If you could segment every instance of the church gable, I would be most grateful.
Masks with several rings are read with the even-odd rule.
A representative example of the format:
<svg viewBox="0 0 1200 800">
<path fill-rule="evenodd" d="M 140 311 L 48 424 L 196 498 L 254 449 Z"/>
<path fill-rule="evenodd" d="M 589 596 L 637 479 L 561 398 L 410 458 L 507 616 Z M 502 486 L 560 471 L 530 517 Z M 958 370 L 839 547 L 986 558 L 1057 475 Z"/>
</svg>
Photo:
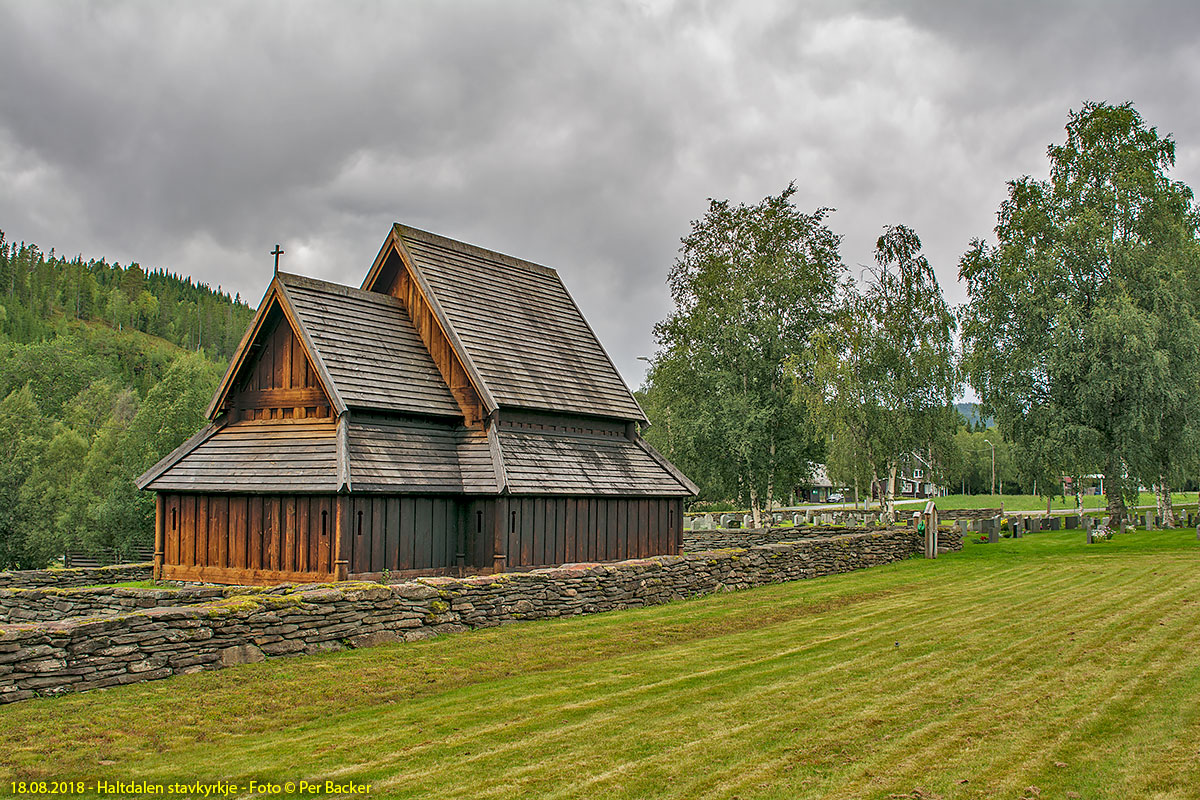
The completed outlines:
<svg viewBox="0 0 1200 800">
<path fill-rule="evenodd" d="M 231 388 L 222 405 L 233 421 L 330 418 L 333 402 L 323 386 L 316 367 L 304 344 L 284 312 L 277 299 L 273 299 L 254 338 L 246 349 L 245 356 L 231 381 Z"/>
</svg>

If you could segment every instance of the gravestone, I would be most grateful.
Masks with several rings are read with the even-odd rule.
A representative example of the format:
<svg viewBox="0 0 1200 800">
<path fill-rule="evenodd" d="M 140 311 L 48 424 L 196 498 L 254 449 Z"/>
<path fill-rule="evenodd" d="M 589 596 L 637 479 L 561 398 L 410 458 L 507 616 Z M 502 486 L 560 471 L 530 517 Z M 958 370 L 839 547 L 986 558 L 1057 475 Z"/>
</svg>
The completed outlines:
<svg viewBox="0 0 1200 800">
<path fill-rule="evenodd" d="M 1079 515 L 1066 515 L 1063 520 L 1063 525 L 1064 529 L 1071 530 L 1079 528 Z"/>
<path fill-rule="evenodd" d="M 1024 533 L 1024 525 L 1021 518 L 1015 518 L 1010 522 L 1013 535 L 1013 538 L 1022 538 Z"/>
<path fill-rule="evenodd" d="M 1057 531 L 1061 529 L 1061 525 L 1062 521 L 1060 517 L 1054 516 L 1049 518 L 1049 529 L 1053 531 Z"/>
<path fill-rule="evenodd" d="M 1039 532 L 1042 530 L 1041 521 L 1039 518 L 1030 517 L 1026 519 L 1027 530 L 1031 533 Z"/>
<path fill-rule="evenodd" d="M 803 515 L 799 513 L 793 513 L 793 526 L 799 527 L 806 521 Z"/>
<path fill-rule="evenodd" d="M 783 514 L 778 512 L 774 512 L 771 517 L 773 525 L 781 525 L 783 522 Z"/>
<path fill-rule="evenodd" d="M 1085 526 L 1086 536 L 1086 544 L 1093 544 L 1093 529 L 1089 526 Z M 1200 536 L 1200 534 L 1197 535 Z"/>
<path fill-rule="evenodd" d="M 742 519 L 742 526 L 747 529 L 750 529 L 754 527 L 754 523 L 753 516 L 749 514 L 745 514 Z"/>
<path fill-rule="evenodd" d="M 706 530 L 712 530 L 714 526 L 714 520 L 712 514 L 705 514 L 703 518 L 704 528 Z"/>
<path fill-rule="evenodd" d="M 720 528 L 729 528 L 731 523 L 733 519 L 732 515 L 728 514 L 722 514 L 719 519 L 719 524 Z"/>
<path fill-rule="evenodd" d="M 984 531 L 988 534 L 988 543 L 998 543 L 1000 539 L 1000 533 L 999 518 L 984 519 Z"/>
</svg>

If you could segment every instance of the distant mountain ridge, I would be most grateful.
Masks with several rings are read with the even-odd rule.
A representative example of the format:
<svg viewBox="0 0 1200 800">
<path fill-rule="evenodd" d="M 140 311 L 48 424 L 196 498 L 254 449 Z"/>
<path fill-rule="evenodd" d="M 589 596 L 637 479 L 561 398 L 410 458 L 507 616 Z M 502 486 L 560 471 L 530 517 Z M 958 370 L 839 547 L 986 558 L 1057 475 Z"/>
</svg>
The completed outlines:
<svg viewBox="0 0 1200 800">
<path fill-rule="evenodd" d="M 993 417 L 984 417 L 979 404 L 968 402 L 955 403 L 955 406 L 960 415 L 973 427 L 979 427 L 981 420 L 984 427 L 991 427 L 995 425 Z"/>
</svg>

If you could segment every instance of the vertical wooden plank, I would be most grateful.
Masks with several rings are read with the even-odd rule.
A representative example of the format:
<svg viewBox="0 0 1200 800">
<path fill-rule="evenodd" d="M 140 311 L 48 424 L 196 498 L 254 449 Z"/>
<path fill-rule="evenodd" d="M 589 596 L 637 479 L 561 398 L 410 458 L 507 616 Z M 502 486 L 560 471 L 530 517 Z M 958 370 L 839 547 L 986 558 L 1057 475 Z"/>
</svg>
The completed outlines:
<svg viewBox="0 0 1200 800">
<path fill-rule="evenodd" d="M 595 498 L 596 517 L 593 538 L 595 545 L 593 559 L 597 561 L 606 561 L 611 560 L 608 553 L 608 501 L 604 498 Z"/>
<path fill-rule="evenodd" d="M 674 510 L 674 519 L 673 534 L 675 542 L 674 554 L 682 554 L 683 550 L 683 522 L 684 518 L 683 511 L 683 501 L 678 499 L 672 501 Z"/>
<path fill-rule="evenodd" d="M 551 563 L 553 534 L 548 521 L 548 517 L 552 517 L 552 512 L 548 513 L 553 501 L 548 498 L 535 498 L 534 503 L 534 556 L 536 564 L 541 565 Z M 547 554 L 547 546 L 550 542 L 551 553 Z"/>
<path fill-rule="evenodd" d="M 333 572 L 332 559 L 332 546 L 334 523 L 331 498 L 324 496 L 314 498 L 315 518 L 317 522 L 317 570 L 323 574 L 329 574 Z"/>
<path fill-rule="evenodd" d="M 416 569 L 416 500 L 411 497 L 402 497 L 401 501 L 400 518 L 399 563 L 401 569 Z"/>
<path fill-rule="evenodd" d="M 306 364 L 307 358 L 303 350 L 303 347 L 293 331 L 291 336 L 292 348 L 293 353 L 292 358 L 292 376 L 291 385 L 296 388 L 300 388 L 305 387 Z"/>
<path fill-rule="evenodd" d="M 164 519 L 167 533 L 165 559 L 165 563 L 175 565 L 182 563 L 179 557 L 180 545 L 180 521 L 179 494 L 168 494 L 166 500 L 166 509 Z"/>
<path fill-rule="evenodd" d="M 165 501 L 161 492 L 155 492 L 155 535 L 153 576 L 155 580 L 161 579 L 163 566 L 166 554 L 166 516 Z"/>
<path fill-rule="evenodd" d="M 295 500 L 295 569 L 300 572 L 310 572 L 308 557 L 309 549 L 309 496 L 297 496 Z"/>
<path fill-rule="evenodd" d="M 456 504 L 448 498 L 441 498 L 439 502 L 441 506 L 441 512 L 443 519 L 441 557 L 443 567 L 452 568 L 456 563 L 458 516 Z"/>
<path fill-rule="evenodd" d="M 282 569 L 282 540 L 283 534 L 282 505 L 282 496 L 273 495 L 264 498 L 264 534 L 266 549 L 264 556 L 264 568 L 277 571 Z"/>
<path fill-rule="evenodd" d="M 617 500 L 608 500 L 608 529 L 606 532 L 608 560 L 612 561 L 616 561 L 620 560 L 619 538 L 620 532 L 619 512 Z"/>
<path fill-rule="evenodd" d="M 643 499 L 638 502 L 640 518 L 639 520 L 640 532 L 639 538 L 641 550 L 640 557 L 645 557 L 651 554 L 650 539 L 651 529 L 651 520 L 650 509 L 648 500 Z"/>
<path fill-rule="evenodd" d="M 335 521 L 334 526 L 334 580 L 346 580 L 349 573 L 349 562 L 351 547 L 350 538 L 353 534 L 350 519 L 351 508 L 349 495 L 341 494 L 336 496 L 334 512 Z"/>
<path fill-rule="evenodd" d="M 263 537 L 263 498 L 259 495 L 253 495 L 247 499 L 247 567 L 252 570 L 262 569 Z"/>
<path fill-rule="evenodd" d="M 626 560 L 634 557 L 635 548 L 633 544 L 635 540 L 635 526 L 630 511 L 632 503 L 628 499 L 622 498 L 619 502 L 618 520 L 621 527 L 619 543 L 620 559 Z"/>
<path fill-rule="evenodd" d="M 575 561 L 575 541 L 577 533 L 578 513 L 578 500 L 572 497 L 566 499 L 566 519 L 564 545 L 562 557 L 563 563 L 570 563 Z"/>
<path fill-rule="evenodd" d="M 507 510 L 508 502 L 507 498 L 500 498 L 494 501 L 494 509 L 492 530 L 493 534 L 492 555 L 492 569 L 494 573 L 503 572 L 507 567 L 507 552 L 505 548 L 507 524 Z"/>
<path fill-rule="evenodd" d="M 198 494 L 195 497 L 195 547 L 194 551 L 195 565 L 200 566 L 208 563 L 208 495 Z"/>
<path fill-rule="evenodd" d="M 374 497 L 371 502 L 370 561 L 370 572 L 380 572 L 387 567 L 384 555 L 384 549 L 386 534 L 386 500 L 381 497 Z"/>
<path fill-rule="evenodd" d="M 526 566 L 533 564 L 534 525 L 534 511 L 536 499 L 523 498 L 520 502 L 519 520 L 521 565 Z"/>
<path fill-rule="evenodd" d="M 218 547 L 218 565 L 225 567 L 230 566 L 230 539 L 229 512 L 230 496 L 226 494 L 218 497 L 216 504 Z"/>
<path fill-rule="evenodd" d="M 290 325 L 282 319 L 273 338 L 274 368 L 272 379 L 272 388 L 283 388 L 289 372 L 287 341 Z"/>
<path fill-rule="evenodd" d="M 393 571 L 400 570 L 399 540 L 400 542 L 401 506 L 400 499 L 395 496 L 386 498 L 386 507 L 385 511 L 386 527 L 384 551 L 384 563 L 386 568 Z"/>
<path fill-rule="evenodd" d="M 606 503 L 603 498 L 593 498 L 592 505 L 593 510 L 590 539 L 590 552 L 592 561 L 606 561 L 607 527 L 607 512 Z"/>
<path fill-rule="evenodd" d="M 662 517 L 664 525 L 664 531 L 662 547 L 662 554 L 674 554 L 675 534 L 674 529 L 676 516 L 674 510 L 674 499 L 663 499 L 659 501 L 662 508 Z"/>
<path fill-rule="evenodd" d="M 415 498 L 416 514 L 415 561 L 417 569 L 429 569 L 432 565 L 433 537 L 432 527 L 433 523 L 433 502 L 428 498 Z"/>
<path fill-rule="evenodd" d="M 369 550 L 366 546 L 367 542 L 365 536 L 370 524 L 369 507 L 369 500 L 361 496 L 351 496 L 351 548 L 349 560 L 351 574 L 366 572 L 369 564 Z"/>
<path fill-rule="evenodd" d="M 247 497 L 239 496 L 229 496 L 228 520 L 229 566 L 234 568 L 247 569 L 246 554 L 246 519 Z"/>
<path fill-rule="evenodd" d="M 555 502 L 555 534 L 554 563 L 566 563 L 567 521 L 567 498 L 558 498 Z"/>
<path fill-rule="evenodd" d="M 504 527 L 506 534 L 506 545 L 503 550 L 506 556 L 506 567 L 511 567 L 520 563 L 519 531 L 520 515 L 520 500 L 516 498 L 509 498 L 506 504 Z"/>
</svg>

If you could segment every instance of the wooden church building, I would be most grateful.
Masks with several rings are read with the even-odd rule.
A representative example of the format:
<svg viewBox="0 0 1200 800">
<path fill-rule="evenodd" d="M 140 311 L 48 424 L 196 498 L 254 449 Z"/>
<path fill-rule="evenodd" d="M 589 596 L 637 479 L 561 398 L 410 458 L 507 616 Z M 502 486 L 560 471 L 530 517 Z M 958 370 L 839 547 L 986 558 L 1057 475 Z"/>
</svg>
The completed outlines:
<svg viewBox="0 0 1200 800">
<path fill-rule="evenodd" d="M 608 561 L 679 552 L 682 538 L 682 500 L 696 493 L 695 486 L 638 435 L 646 418 L 554 270 L 398 224 L 393 228 L 360 289 L 278 272 L 208 409 L 210 424 L 139 478 L 138 487 L 156 492 L 156 574 L 169 579 L 245 584 L 416 575 L 485 573 L 573 562 Z"/>
</svg>

